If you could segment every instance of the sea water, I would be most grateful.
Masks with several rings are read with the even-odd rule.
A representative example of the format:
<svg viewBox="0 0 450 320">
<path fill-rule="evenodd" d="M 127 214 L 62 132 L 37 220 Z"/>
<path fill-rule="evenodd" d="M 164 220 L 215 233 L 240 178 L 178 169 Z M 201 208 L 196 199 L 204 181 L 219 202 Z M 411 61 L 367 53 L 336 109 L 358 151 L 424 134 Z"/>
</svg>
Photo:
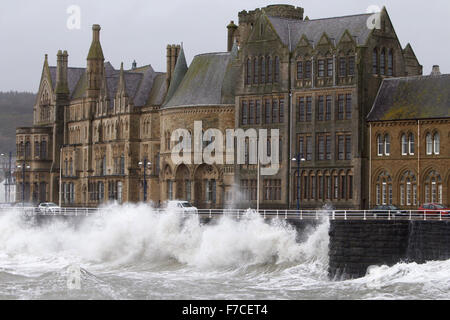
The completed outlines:
<svg viewBox="0 0 450 320">
<path fill-rule="evenodd" d="M 174 212 L 157 213 L 146 205 L 110 206 L 104 215 L 86 218 L 81 224 L 75 227 L 67 222 L 54 222 L 40 226 L 25 221 L 18 212 L 11 210 L 0 215 L 0 299 L 205 299 L 212 300 L 216 299 L 239 300 L 243 299 L 292 300 L 333 299 L 450 299 L 450 261 L 432 261 L 425 264 L 400 263 L 392 267 L 382 266 L 372 266 L 365 277 L 351 280 L 328 279 L 328 269 L 329 221 L 325 214 L 317 226 L 306 229 L 306 233 L 298 237 L 296 230 L 282 219 L 269 222 L 250 210 L 239 220 L 224 215 L 213 224 L 201 224 L 197 216 L 184 217 Z M 299 237 L 305 241 L 298 243 Z"/>
</svg>

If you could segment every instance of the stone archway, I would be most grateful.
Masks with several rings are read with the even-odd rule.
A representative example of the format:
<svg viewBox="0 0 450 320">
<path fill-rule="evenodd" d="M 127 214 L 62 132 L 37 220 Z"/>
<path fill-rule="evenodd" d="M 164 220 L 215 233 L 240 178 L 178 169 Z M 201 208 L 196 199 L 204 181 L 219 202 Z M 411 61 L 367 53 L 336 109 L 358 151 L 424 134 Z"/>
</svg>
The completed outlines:
<svg viewBox="0 0 450 320">
<path fill-rule="evenodd" d="M 218 189 L 219 173 L 217 168 L 211 165 L 203 164 L 196 168 L 194 179 L 194 202 L 197 207 L 202 208 L 214 208 L 219 201 L 218 196 Z"/>
<path fill-rule="evenodd" d="M 176 196 L 175 194 L 176 199 L 181 200 L 191 201 L 192 199 L 191 194 L 191 184 L 192 186 L 190 172 L 186 165 L 185 164 L 181 164 L 177 169 L 175 177 L 176 189 Z"/>
</svg>

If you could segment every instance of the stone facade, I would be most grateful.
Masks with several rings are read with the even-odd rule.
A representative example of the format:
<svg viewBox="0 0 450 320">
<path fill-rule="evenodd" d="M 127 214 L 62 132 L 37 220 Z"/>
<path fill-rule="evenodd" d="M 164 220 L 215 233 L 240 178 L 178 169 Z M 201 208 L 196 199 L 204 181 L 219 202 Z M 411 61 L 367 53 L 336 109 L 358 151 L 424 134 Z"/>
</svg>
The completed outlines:
<svg viewBox="0 0 450 320">
<path fill-rule="evenodd" d="M 227 129 L 279 129 L 280 169 L 276 176 L 261 176 L 259 196 L 261 208 L 295 208 L 297 201 L 298 182 L 301 208 L 316 208 L 328 204 L 338 208 L 354 208 L 367 207 L 369 202 L 369 137 L 366 119 L 383 78 L 421 74 L 422 70 L 410 45 L 403 49 L 400 45 L 386 10 L 380 13 L 380 30 L 367 28 L 368 14 L 313 20 L 303 17 L 304 9 L 286 5 L 275 5 L 251 11 L 240 11 L 238 24 L 228 24 L 228 52 L 197 55 L 188 68 L 182 47 L 174 45 L 167 46 L 167 72 L 155 72 L 150 65 L 117 70 L 105 60 L 100 42 L 100 26 L 94 24 L 92 42 L 87 58 L 86 68 L 68 68 L 68 52 L 58 52 L 57 67 L 51 67 L 45 58 L 32 127 L 17 129 L 18 162 L 31 166 L 25 176 L 26 201 L 59 201 L 68 206 L 97 206 L 109 201 L 128 202 L 150 201 L 157 203 L 170 199 L 188 199 L 201 208 L 214 208 L 232 205 L 243 207 L 256 206 L 257 178 L 256 166 L 249 163 L 239 164 L 173 163 L 170 150 L 178 141 L 171 141 L 172 132 L 181 128 L 192 134 L 194 121 L 202 121 L 203 130 L 218 129 L 223 135 Z M 298 156 L 305 159 L 300 168 L 291 159 Z M 19 177 L 17 183 L 24 181 Z"/>
</svg>

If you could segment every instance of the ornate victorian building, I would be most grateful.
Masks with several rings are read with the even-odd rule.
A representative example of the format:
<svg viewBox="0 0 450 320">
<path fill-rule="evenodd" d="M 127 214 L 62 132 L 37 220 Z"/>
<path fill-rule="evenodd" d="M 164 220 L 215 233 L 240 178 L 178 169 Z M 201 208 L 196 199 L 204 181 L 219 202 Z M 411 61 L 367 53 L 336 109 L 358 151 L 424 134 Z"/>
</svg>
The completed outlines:
<svg viewBox="0 0 450 320">
<path fill-rule="evenodd" d="M 369 203 L 369 137 L 366 119 L 382 81 L 386 78 L 422 74 L 422 69 L 409 44 L 402 49 L 385 8 L 379 15 L 379 28 L 369 28 L 370 14 L 312 20 L 304 16 L 302 8 L 285 5 L 274 5 L 252 11 L 239 12 L 239 24 L 228 24 L 228 52 L 197 55 L 187 66 L 183 48 L 173 45 L 167 46 L 167 69 L 165 73 L 155 71 L 150 65 L 139 67 L 134 63 L 131 70 L 117 69 L 105 61 L 100 41 L 100 26 L 93 25 L 93 37 L 86 68 L 69 68 L 67 51 L 57 53 L 57 67 L 50 67 L 45 59 L 32 128 L 17 128 L 17 162 L 31 167 L 18 180 L 18 199 L 29 201 L 52 201 L 74 206 L 96 206 L 109 201 L 127 202 L 152 201 L 157 203 L 170 199 L 187 199 L 200 208 L 224 207 L 230 204 L 244 207 L 255 206 L 257 197 L 257 169 L 253 164 L 173 164 L 170 153 L 176 141 L 170 139 L 175 129 L 183 128 L 194 134 L 194 121 L 201 121 L 204 135 L 216 128 L 225 135 L 226 129 L 279 129 L 280 170 L 273 176 L 261 176 L 260 208 L 280 208 L 295 207 L 299 193 L 301 208 L 316 208 L 328 203 L 338 208 L 354 208 L 367 207 Z M 299 169 L 294 157 L 305 158 Z"/>
</svg>

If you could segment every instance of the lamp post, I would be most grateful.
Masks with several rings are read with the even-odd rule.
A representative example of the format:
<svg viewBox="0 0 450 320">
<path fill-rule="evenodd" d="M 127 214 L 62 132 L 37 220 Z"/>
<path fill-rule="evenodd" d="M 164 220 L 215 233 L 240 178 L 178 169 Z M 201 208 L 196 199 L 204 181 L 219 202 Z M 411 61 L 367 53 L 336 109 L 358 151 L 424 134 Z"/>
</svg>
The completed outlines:
<svg viewBox="0 0 450 320">
<path fill-rule="evenodd" d="M 4 175 L 5 181 L 4 186 L 5 190 L 5 203 L 8 202 L 7 199 L 7 186 L 9 182 L 9 175 L 6 170 L 6 155 L 3 153 L 0 154 L 0 155 L 2 158 L 3 159 L 2 164 Z"/>
<path fill-rule="evenodd" d="M 145 158 L 143 162 L 141 160 L 138 164 L 141 169 L 142 167 L 144 172 L 143 177 L 143 189 L 144 187 L 143 194 L 143 202 L 147 202 L 147 187 L 146 174 L 146 170 L 147 168 L 150 169 L 152 164 L 152 163 Z"/>
<path fill-rule="evenodd" d="M 292 161 L 297 161 L 297 210 L 300 210 L 300 162 L 305 161 L 306 161 L 305 159 L 300 156 L 300 154 L 298 154 L 297 157 L 292 159 Z"/>
<path fill-rule="evenodd" d="M 24 162 L 23 163 L 22 165 L 18 165 L 17 168 L 22 169 L 22 207 L 24 207 L 25 197 L 25 178 L 26 180 L 25 171 L 26 169 L 30 169 L 31 167 Z"/>
</svg>

